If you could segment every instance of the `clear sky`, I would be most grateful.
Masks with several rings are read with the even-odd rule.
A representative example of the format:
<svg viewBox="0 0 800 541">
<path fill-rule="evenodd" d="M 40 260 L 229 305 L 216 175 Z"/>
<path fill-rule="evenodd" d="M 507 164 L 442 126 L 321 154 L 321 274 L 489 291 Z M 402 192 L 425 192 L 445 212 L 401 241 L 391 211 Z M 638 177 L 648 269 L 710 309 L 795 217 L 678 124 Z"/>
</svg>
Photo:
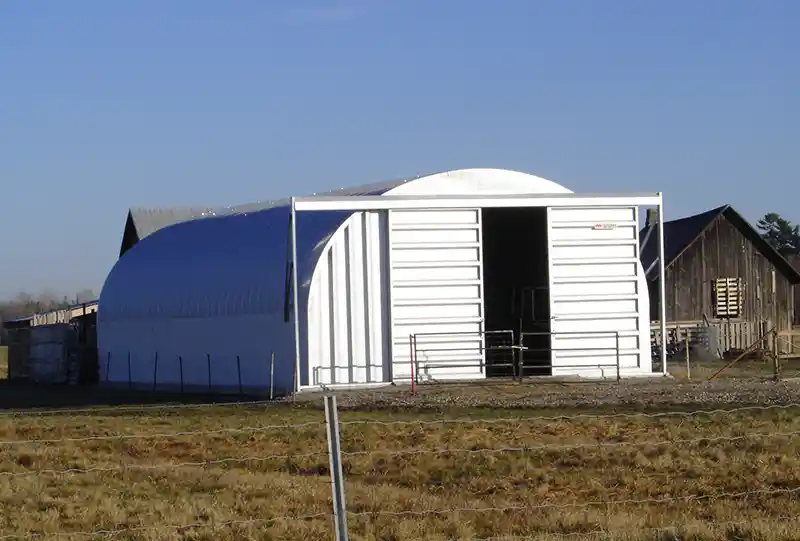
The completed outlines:
<svg viewBox="0 0 800 541">
<path fill-rule="evenodd" d="M 48 289 L 70 295 L 83 288 L 99 290 L 117 255 L 127 207 L 237 204 L 455 168 L 496 167 L 521 170 L 549 178 L 577 191 L 665 191 L 667 219 L 730 203 L 752 220 L 771 210 L 799 222 L 800 108 L 800 0 L 140 0 L 0 0 L 0 297 Z"/>
</svg>

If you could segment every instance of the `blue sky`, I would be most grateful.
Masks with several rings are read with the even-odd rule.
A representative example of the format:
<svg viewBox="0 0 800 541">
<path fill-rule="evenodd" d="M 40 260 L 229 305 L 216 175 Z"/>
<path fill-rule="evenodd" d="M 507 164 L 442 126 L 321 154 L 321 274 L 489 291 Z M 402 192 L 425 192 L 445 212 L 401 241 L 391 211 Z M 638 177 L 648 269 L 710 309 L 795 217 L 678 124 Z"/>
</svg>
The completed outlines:
<svg viewBox="0 0 800 541">
<path fill-rule="evenodd" d="M 800 151 L 800 2 L 793 0 L 221 0 L 73 0 L 0 0 L 0 298 L 22 291 L 70 294 L 87 287 L 98 292 L 117 255 L 127 207 L 235 204 L 461 167 L 499 167 L 526 171 L 555 180 L 576 191 L 664 191 L 667 219 L 730 203 L 752 220 L 771 210 L 800 222 L 798 171 Z"/>
</svg>

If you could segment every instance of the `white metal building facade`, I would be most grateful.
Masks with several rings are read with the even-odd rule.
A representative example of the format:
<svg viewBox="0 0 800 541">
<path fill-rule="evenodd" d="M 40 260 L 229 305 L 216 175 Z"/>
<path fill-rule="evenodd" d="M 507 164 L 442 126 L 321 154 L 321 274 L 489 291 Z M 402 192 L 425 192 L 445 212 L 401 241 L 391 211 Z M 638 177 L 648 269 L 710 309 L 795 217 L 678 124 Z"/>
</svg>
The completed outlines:
<svg viewBox="0 0 800 541">
<path fill-rule="evenodd" d="M 173 357 L 181 356 L 181 387 L 188 372 L 202 386 L 234 387 L 244 372 L 247 384 L 287 391 L 326 387 L 372 385 L 410 381 L 412 368 L 410 335 L 425 337 L 427 347 L 419 360 L 426 379 L 480 379 L 487 375 L 486 341 L 487 317 L 504 306 L 491 296 L 485 275 L 515 266 L 515 254 L 539 268 L 547 305 L 550 374 L 604 378 L 619 369 L 621 377 L 652 376 L 648 290 L 639 259 L 639 206 L 661 206 L 661 194 L 631 196 L 577 195 L 551 181 L 519 172 L 471 168 L 336 194 L 293 199 L 253 213 L 198 220 L 170 227 L 141 241 L 120 259 L 103 289 L 98 320 L 100 356 L 136 357 L 133 377 L 117 362 L 100 380 L 148 383 L 158 376 L 159 366 L 149 359 L 160 350 L 163 382 L 177 383 Z M 226 250 L 208 270 L 196 266 L 192 288 L 178 287 L 167 303 L 155 294 L 176 286 L 174 274 L 147 289 L 142 273 L 152 280 L 161 268 L 189 267 L 178 260 L 187 254 L 168 255 L 167 245 L 203 235 L 203 228 L 213 241 L 191 243 L 198 261 L 218 248 Z M 518 209 L 518 218 L 539 211 L 543 226 L 495 227 L 491 238 L 483 221 L 488 209 Z M 260 308 L 238 310 L 230 298 L 247 292 L 220 291 L 219 280 L 234 279 L 237 265 L 246 262 L 252 266 L 238 275 L 239 287 L 264 298 L 248 304 Z M 516 236 L 518 248 L 500 262 L 486 244 Z M 264 361 L 275 351 L 274 382 L 264 376 Z M 524 255 L 529 238 L 546 242 L 536 254 Z M 226 228 L 232 245 L 247 237 L 248 245 L 224 249 Z M 249 248 L 267 252 L 255 258 L 244 256 Z M 172 261 L 159 261 L 152 256 L 173 257 Z"/>
</svg>

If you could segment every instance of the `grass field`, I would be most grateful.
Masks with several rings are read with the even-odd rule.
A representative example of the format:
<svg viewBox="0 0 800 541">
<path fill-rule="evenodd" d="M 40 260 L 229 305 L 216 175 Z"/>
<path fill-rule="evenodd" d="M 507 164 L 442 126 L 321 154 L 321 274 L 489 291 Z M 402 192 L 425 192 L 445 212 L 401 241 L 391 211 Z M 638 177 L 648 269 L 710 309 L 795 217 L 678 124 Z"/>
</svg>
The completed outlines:
<svg viewBox="0 0 800 541">
<path fill-rule="evenodd" d="M 574 389 L 503 385 L 482 387 L 485 401 L 475 401 L 472 389 L 432 388 L 411 399 L 402 389 L 381 397 L 342 396 L 342 432 L 349 529 L 353 540 L 402 541 L 429 539 L 584 539 L 660 541 L 788 541 L 800 538 L 800 408 L 785 407 L 800 398 L 799 388 L 782 386 L 778 401 L 760 394 L 750 401 L 773 406 L 736 412 L 688 415 L 689 410 L 717 408 L 678 397 L 659 406 L 642 398 L 642 408 L 609 403 L 555 407 L 557 394 L 574 398 Z M 32 534 L 61 534 L 60 539 L 87 539 L 85 534 L 104 530 L 123 540 L 328 540 L 333 539 L 325 426 L 319 397 L 292 404 L 108 411 L 51 415 L 0 415 L 0 539 L 27 539 Z M 606 391 L 580 389 L 580 393 L 621 397 L 626 389 L 606 385 Z M 510 407 L 484 406 L 502 396 Z M 554 407 L 520 405 L 540 398 Z M 650 416 L 665 411 L 684 414 Z"/>
<path fill-rule="evenodd" d="M 738 361 L 732 364 L 728 361 L 716 360 L 690 360 L 688 374 L 695 381 L 706 380 L 713 376 L 724 379 L 736 378 L 743 379 L 774 379 L 776 372 L 775 362 L 771 358 L 759 359 L 749 358 Z M 785 359 L 781 358 L 777 368 L 780 379 L 800 377 L 800 359 Z M 677 378 L 685 379 L 687 375 L 686 365 L 684 359 L 671 359 L 668 365 L 669 373 Z"/>
<path fill-rule="evenodd" d="M 0 379 L 6 379 L 8 376 L 8 346 L 0 346 Z"/>
</svg>

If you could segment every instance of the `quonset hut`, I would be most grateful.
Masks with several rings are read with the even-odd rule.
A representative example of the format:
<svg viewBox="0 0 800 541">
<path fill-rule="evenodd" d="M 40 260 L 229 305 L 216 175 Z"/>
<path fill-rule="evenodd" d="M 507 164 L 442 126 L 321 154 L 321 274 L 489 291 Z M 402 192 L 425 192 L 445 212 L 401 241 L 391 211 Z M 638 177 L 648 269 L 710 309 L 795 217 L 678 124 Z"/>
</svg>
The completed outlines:
<svg viewBox="0 0 800 541">
<path fill-rule="evenodd" d="M 321 208 L 313 209 L 315 198 L 304 198 L 307 212 L 296 212 L 296 270 L 292 265 L 291 199 L 213 212 L 159 229 L 129 247 L 111 270 L 100 296 L 98 335 L 101 381 L 141 387 L 263 391 L 272 386 L 277 394 L 307 389 L 409 382 L 416 367 L 416 379 L 478 379 L 523 368 L 529 374 L 594 377 L 652 375 L 648 290 L 639 259 L 638 206 L 660 204 L 661 196 L 577 196 L 564 187 L 543 178 L 508 170 L 468 169 L 332 192 Z M 490 337 L 504 334 L 505 355 L 490 345 Z M 509 368 L 510 344 L 525 351 Z M 294 325 L 294 298 L 297 302 L 297 334 Z M 291 278 L 296 272 L 298 287 L 294 292 Z"/>
</svg>

